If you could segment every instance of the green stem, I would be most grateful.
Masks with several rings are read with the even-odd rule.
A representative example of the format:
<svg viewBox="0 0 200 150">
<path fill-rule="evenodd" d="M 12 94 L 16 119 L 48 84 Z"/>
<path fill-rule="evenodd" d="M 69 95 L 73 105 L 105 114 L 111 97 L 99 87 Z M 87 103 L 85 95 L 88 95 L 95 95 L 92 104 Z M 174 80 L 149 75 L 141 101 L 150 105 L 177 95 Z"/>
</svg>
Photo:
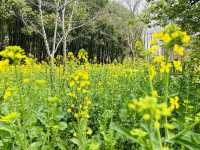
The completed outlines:
<svg viewBox="0 0 200 150">
<path fill-rule="evenodd" d="M 20 104 L 21 108 L 20 106 L 21 110 L 19 111 L 24 112 L 24 108 L 25 110 L 24 105 L 24 101 L 22 97 L 22 91 L 21 87 L 22 87 L 21 83 L 21 79 L 19 71 L 17 65 L 15 65 L 15 72 L 16 76 L 17 86 L 19 89 L 19 96 Z"/>
<path fill-rule="evenodd" d="M 159 149 L 162 149 L 162 142 L 160 133 L 160 129 L 156 129 L 156 135 L 158 139 L 159 143 Z"/>
<path fill-rule="evenodd" d="M 169 87 L 169 73 L 166 73 L 165 75 L 164 84 L 165 86 L 164 91 L 165 89 L 164 94 L 164 100 L 167 106 L 168 106 L 168 101 Z M 167 139 L 169 136 L 169 132 L 167 128 L 165 128 L 165 135 Z M 168 122 L 167 117 L 167 115 L 164 119 L 165 124 L 169 123 Z"/>
</svg>

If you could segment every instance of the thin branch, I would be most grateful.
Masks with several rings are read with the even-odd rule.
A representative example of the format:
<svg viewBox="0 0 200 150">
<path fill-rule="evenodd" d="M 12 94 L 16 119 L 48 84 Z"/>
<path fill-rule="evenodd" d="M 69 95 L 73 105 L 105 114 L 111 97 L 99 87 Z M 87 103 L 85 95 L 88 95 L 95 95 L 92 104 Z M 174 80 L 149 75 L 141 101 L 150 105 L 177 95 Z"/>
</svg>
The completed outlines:
<svg viewBox="0 0 200 150">
<path fill-rule="evenodd" d="M 82 27 L 89 24 L 91 22 L 95 20 L 99 15 L 98 13 L 96 16 L 91 19 L 87 21 L 84 21 L 86 22 L 82 24 L 74 27 L 69 30 L 70 33 L 71 31 Z"/>
<path fill-rule="evenodd" d="M 60 44 L 63 40 L 64 36 L 62 36 L 58 42 L 55 49 L 54 55 L 55 53 L 56 51 L 57 53 L 57 50 L 60 45 Z"/>
<path fill-rule="evenodd" d="M 63 10 L 66 6 L 70 4 L 74 1 L 76 0 L 68 0 L 70 1 L 65 1 L 63 5 L 61 5 L 58 9 L 59 11 Z"/>
<path fill-rule="evenodd" d="M 55 46 L 56 48 L 56 43 L 57 35 L 58 25 L 59 13 L 57 9 L 58 9 L 59 5 L 59 0 L 56 4 L 56 10 L 55 14 L 56 12 L 55 20 L 55 24 L 54 33 L 53 42 L 52 53 L 56 54 L 55 53 L 56 51 Z"/>
</svg>

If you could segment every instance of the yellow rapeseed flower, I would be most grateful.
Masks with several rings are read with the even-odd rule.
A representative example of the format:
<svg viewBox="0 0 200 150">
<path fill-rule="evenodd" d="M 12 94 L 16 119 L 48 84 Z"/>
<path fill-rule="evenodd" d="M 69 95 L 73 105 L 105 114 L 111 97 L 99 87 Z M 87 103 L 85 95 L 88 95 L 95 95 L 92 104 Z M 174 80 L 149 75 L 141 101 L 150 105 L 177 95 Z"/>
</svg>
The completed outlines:
<svg viewBox="0 0 200 150">
<path fill-rule="evenodd" d="M 13 96 L 15 89 L 14 87 L 10 87 L 6 89 L 3 97 L 5 99 L 3 100 L 7 100 L 9 97 Z"/>
<path fill-rule="evenodd" d="M 67 112 L 71 113 L 73 111 L 71 110 L 73 109 L 69 108 L 68 107 Z"/>
<path fill-rule="evenodd" d="M 75 131 L 73 134 L 74 137 L 77 137 L 77 133 Z"/>
<path fill-rule="evenodd" d="M 6 72 L 8 68 L 9 64 L 9 60 L 7 59 L 5 60 L 0 61 L 0 72 Z"/>
<path fill-rule="evenodd" d="M 155 90 L 154 89 L 151 93 L 153 97 L 158 97 L 158 92 Z"/>
<path fill-rule="evenodd" d="M 163 32 L 156 32 L 158 33 L 153 33 L 152 36 L 154 39 L 161 39 L 163 36 Z"/>
<path fill-rule="evenodd" d="M 175 44 L 173 50 L 174 48 L 174 53 L 177 55 L 183 56 L 184 54 L 184 48 L 179 46 L 180 45 Z"/>
<path fill-rule="evenodd" d="M 79 118 L 79 114 L 77 113 L 75 113 L 74 116 L 77 120 Z"/>
<path fill-rule="evenodd" d="M 86 130 L 86 134 L 89 135 L 91 135 L 93 133 L 92 129 L 88 127 Z"/>
<path fill-rule="evenodd" d="M 161 111 L 162 115 L 168 117 L 166 116 L 170 116 L 172 111 L 170 107 L 167 107 L 166 103 L 162 103 L 164 104 L 161 104 Z"/>
<path fill-rule="evenodd" d="M 153 80 L 156 74 L 155 66 L 151 65 L 149 67 L 149 74 L 150 80 Z"/>
<path fill-rule="evenodd" d="M 26 58 L 26 56 L 22 54 L 18 53 L 15 54 L 16 59 L 20 60 Z"/>
<path fill-rule="evenodd" d="M 170 106 L 172 110 L 177 109 L 178 109 L 180 105 L 179 106 L 178 100 L 179 102 L 179 97 L 177 96 L 174 98 L 170 98 Z"/>
<path fill-rule="evenodd" d="M 75 85 L 75 81 L 74 80 L 70 80 L 69 82 L 69 86 L 72 87 Z"/>
<path fill-rule="evenodd" d="M 26 79 L 28 78 L 22 80 L 23 85 L 24 84 L 29 84 L 30 83 L 30 79 Z"/>
<path fill-rule="evenodd" d="M 164 56 L 155 56 L 153 62 L 156 63 L 162 63 L 164 60 Z"/>
<path fill-rule="evenodd" d="M 174 39 L 180 36 L 180 32 L 178 31 L 173 32 L 171 35 L 173 39 L 174 37 Z"/>
<path fill-rule="evenodd" d="M 167 123 L 163 126 L 167 129 L 170 129 L 171 130 L 175 128 L 175 126 L 174 125 L 170 123 Z"/>
<path fill-rule="evenodd" d="M 161 62 L 160 71 L 162 73 L 169 73 L 170 72 L 171 64 L 172 63 L 166 63 L 168 64 L 162 63 Z"/>
<path fill-rule="evenodd" d="M 157 120 L 154 124 L 154 128 L 159 129 L 160 128 L 160 124 Z"/>
<path fill-rule="evenodd" d="M 186 33 L 182 38 L 181 41 L 182 39 L 183 44 L 187 44 L 185 45 L 189 44 L 190 40 L 190 35 L 189 37 Z"/>
<path fill-rule="evenodd" d="M 4 100 L 6 100 L 14 94 L 9 90 L 5 91 L 4 97 L 3 95 Z"/>
<path fill-rule="evenodd" d="M 144 114 L 143 117 L 144 120 L 146 121 L 150 120 L 150 115 L 148 114 Z"/>
<path fill-rule="evenodd" d="M 150 43 L 151 47 L 152 46 L 157 44 L 157 41 L 155 40 L 151 40 Z"/>
<path fill-rule="evenodd" d="M 171 41 L 171 38 L 169 34 L 165 33 L 162 37 L 163 42 L 167 44 L 168 43 Z"/>
<path fill-rule="evenodd" d="M 91 99 L 90 101 L 89 97 L 85 97 L 84 100 L 84 104 L 88 106 L 92 104 Z"/>
<path fill-rule="evenodd" d="M 159 109 L 156 109 L 155 112 L 155 116 L 154 116 L 156 120 L 160 120 L 162 113 Z"/>
<path fill-rule="evenodd" d="M 86 119 L 90 118 L 89 113 L 87 111 L 83 111 L 80 113 L 81 117 Z"/>
<path fill-rule="evenodd" d="M 178 59 L 177 61 L 173 61 L 174 66 L 177 71 L 182 71 L 182 65 L 180 61 Z"/>
<path fill-rule="evenodd" d="M 71 92 L 70 91 L 67 95 L 71 97 L 75 97 L 74 98 L 76 97 L 75 93 Z"/>
<path fill-rule="evenodd" d="M 157 45 L 153 45 L 150 49 L 149 47 L 149 52 L 152 53 L 158 52 L 157 51 L 161 48 Z"/>
<path fill-rule="evenodd" d="M 89 82 L 87 81 L 80 81 L 80 86 L 81 88 L 85 87 L 89 85 Z"/>
<path fill-rule="evenodd" d="M 3 122 L 8 123 L 16 119 L 19 115 L 17 112 L 13 112 L 5 116 L 3 116 L 0 118 L 0 122 Z"/>
<path fill-rule="evenodd" d="M 135 109 L 136 107 L 134 103 L 133 102 L 129 102 L 128 104 L 128 108 L 131 109 Z"/>
</svg>

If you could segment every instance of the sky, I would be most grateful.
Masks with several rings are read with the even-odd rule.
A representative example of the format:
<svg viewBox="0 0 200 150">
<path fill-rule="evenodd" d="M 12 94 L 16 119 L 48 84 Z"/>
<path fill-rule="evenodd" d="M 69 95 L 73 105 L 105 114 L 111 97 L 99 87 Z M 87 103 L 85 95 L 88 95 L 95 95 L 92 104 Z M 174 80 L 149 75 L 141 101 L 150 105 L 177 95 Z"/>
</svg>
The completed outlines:
<svg viewBox="0 0 200 150">
<path fill-rule="evenodd" d="M 140 12 L 144 9 L 146 5 L 146 1 L 144 0 L 139 0 L 141 1 L 140 6 L 138 10 Z M 125 1 L 127 0 L 112 0 L 118 2 L 119 2 L 123 4 L 128 7 L 128 6 Z M 131 1 L 133 3 L 138 0 L 128 0 Z"/>
</svg>

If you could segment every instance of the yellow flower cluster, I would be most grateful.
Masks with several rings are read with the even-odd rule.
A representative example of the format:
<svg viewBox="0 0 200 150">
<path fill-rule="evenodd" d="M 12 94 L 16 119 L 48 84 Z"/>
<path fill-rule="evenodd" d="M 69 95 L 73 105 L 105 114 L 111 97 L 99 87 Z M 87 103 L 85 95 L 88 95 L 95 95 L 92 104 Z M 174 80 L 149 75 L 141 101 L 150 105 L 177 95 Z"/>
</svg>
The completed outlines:
<svg viewBox="0 0 200 150">
<path fill-rule="evenodd" d="M 84 49 L 80 49 L 77 55 L 77 57 L 74 56 L 73 52 L 68 52 L 67 57 L 68 61 L 72 63 L 77 62 L 75 63 L 82 64 L 86 64 L 88 61 L 88 54 Z"/>
<path fill-rule="evenodd" d="M 13 112 L 5 116 L 3 116 L 0 118 L 0 122 L 9 123 L 16 119 L 18 119 L 16 118 L 20 115 L 16 112 Z"/>
<path fill-rule="evenodd" d="M 153 97 L 158 97 L 158 92 L 155 90 L 153 90 L 151 94 L 152 94 Z"/>
<path fill-rule="evenodd" d="M 79 63 L 86 63 L 88 60 L 88 54 L 84 49 L 80 49 L 82 50 L 79 50 L 78 55 L 79 56 L 77 56 L 79 61 L 81 62 Z"/>
<path fill-rule="evenodd" d="M 171 110 L 178 109 L 179 107 L 179 102 L 178 104 L 179 98 L 177 95 L 175 98 L 170 98 L 170 106 Z"/>
<path fill-rule="evenodd" d="M 154 40 L 160 40 L 164 42 L 166 44 L 170 42 L 171 42 L 172 38 L 168 33 L 160 32 L 156 33 L 153 33 L 152 36 Z"/>
<path fill-rule="evenodd" d="M 164 61 L 164 57 L 162 55 L 160 56 L 155 56 L 153 60 L 154 63 L 158 63 L 159 64 L 163 62 Z"/>
<path fill-rule="evenodd" d="M 158 45 L 153 45 L 150 49 L 149 47 L 149 52 L 154 54 L 156 52 L 161 49 Z"/>
<path fill-rule="evenodd" d="M 68 52 L 67 57 L 69 61 L 74 61 L 75 59 L 75 57 L 73 53 L 72 52 Z"/>
<path fill-rule="evenodd" d="M 14 61 L 14 62 L 23 60 L 24 58 L 24 61 L 27 57 L 25 54 L 24 50 L 20 47 L 18 46 L 7 46 L 4 50 L 0 52 L 0 56 L 1 56 L 6 59 L 8 59 Z"/>
<path fill-rule="evenodd" d="M 10 90 L 6 90 L 3 97 L 4 99 L 5 100 L 6 100 L 13 95 L 12 91 Z"/>
<path fill-rule="evenodd" d="M 172 63 L 166 63 L 162 62 L 160 68 L 160 72 L 163 73 L 169 73 L 170 72 L 171 64 Z"/>
<path fill-rule="evenodd" d="M 172 40 L 169 34 L 165 33 L 164 33 L 162 37 L 163 42 L 167 44 L 168 43 Z"/>
<path fill-rule="evenodd" d="M 8 87 L 5 91 L 3 96 L 4 100 L 7 100 L 14 95 L 14 94 L 17 90 L 16 87 Z"/>
<path fill-rule="evenodd" d="M 6 72 L 8 70 L 9 64 L 9 60 L 8 59 L 0 61 L 0 74 L 2 72 Z"/>
<path fill-rule="evenodd" d="M 154 33 L 152 36 L 154 40 L 152 41 L 160 40 L 162 41 L 166 44 L 168 44 L 173 41 L 177 40 L 181 42 L 183 43 L 181 44 L 188 45 L 190 41 L 190 36 L 185 32 L 180 31 L 180 29 L 178 28 L 176 29 L 178 30 L 171 33 L 163 31 L 165 32 L 162 32 Z M 172 28 L 172 26 L 168 25 L 170 26 L 166 27 L 167 28 Z M 156 43 L 154 42 L 150 42 L 154 44 Z"/>
<path fill-rule="evenodd" d="M 177 104 L 173 101 L 171 105 L 171 106 L 168 107 L 166 103 L 163 103 L 159 104 L 157 100 L 158 99 L 154 97 L 150 97 L 146 96 L 148 97 L 141 98 L 138 100 L 133 100 L 129 102 L 128 107 L 128 108 L 137 112 L 143 115 L 143 120 L 146 121 L 154 122 L 154 127 L 156 128 L 160 128 L 160 122 L 162 119 L 162 117 L 166 117 L 171 115 L 172 111 L 176 108 L 177 108 Z M 168 127 L 169 125 L 170 124 L 166 125 Z"/>
<path fill-rule="evenodd" d="M 77 71 L 73 74 L 72 75 L 70 80 L 69 81 L 69 87 L 72 88 L 75 86 L 76 86 L 79 91 L 82 89 L 86 88 L 84 87 L 88 88 L 86 87 L 89 86 L 90 82 L 89 81 L 89 77 L 87 72 L 83 70 L 78 70 L 80 71 Z"/>
<path fill-rule="evenodd" d="M 67 95 L 70 97 L 76 98 L 76 96 L 74 92 L 69 92 Z"/>
<path fill-rule="evenodd" d="M 151 82 L 153 80 L 156 75 L 156 73 L 155 66 L 151 65 L 149 67 L 149 75 Z"/>
<path fill-rule="evenodd" d="M 78 109 L 79 111 L 74 113 L 74 117 L 77 119 L 81 119 L 82 118 L 87 119 L 91 116 L 89 116 L 89 111 L 88 111 L 91 104 L 92 104 L 90 99 L 87 97 L 85 97 L 83 101 L 82 101 L 80 105 L 79 103 Z"/>
<path fill-rule="evenodd" d="M 86 134 L 89 135 L 91 135 L 93 133 L 92 129 L 88 127 L 86 130 Z"/>
<path fill-rule="evenodd" d="M 178 59 L 177 61 L 173 61 L 174 66 L 176 70 L 181 72 L 182 70 L 182 65 L 180 61 Z"/>
<path fill-rule="evenodd" d="M 176 55 L 178 55 L 183 56 L 184 54 L 184 48 L 176 44 L 175 44 L 173 48 L 175 56 Z"/>
<path fill-rule="evenodd" d="M 164 54 L 163 55 L 155 56 L 157 55 L 152 55 L 153 59 L 153 65 L 149 65 L 149 72 L 150 80 L 152 80 L 154 78 L 157 71 L 158 69 L 160 73 L 166 74 L 170 73 L 171 68 L 174 67 L 176 71 L 182 72 L 182 64 L 180 60 L 178 59 L 182 56 L 184 56 L 185 51 L 184 46 L 189 44 L 190 40 L 190 36 L 185 32 L 182 32 L 176 25 L 170 24 L 172 25 L 168 25 L 162 32 L 155 33 L 151 36 L 153 37 L 152 41 L 150 41 L 152 47 L 149 49 L 150 53 L 151 54 L 155 54 L 156 51 L 160 49 L 163 49 Z M 174 55 L 177 60 L 171 60 L 170 57 L 173 53 Z M 179 45 L 177 44 L 178 42 L 179 44 Z M 152 66 L 155 65 L 154 67 Z"/>
<path fill-rule="evenodd" d="M 74 73 L 73 73 L 68 82 L 68 86 L 69 84 L 70 91 L 67 95 L 72 98 L 75 98 L 72 105 L 68 108 L 67 109 L 68 112 L 73 113 L 75 118 L 78 119 L 84 118 L 87 119 L 89 118 L 89 106 L 91 105 L 91 101 L 89 97 L 87 96 L 88 92 L 89 94 L 88 87 L 90 84 L 89 80 L 89 76 L 87 72 L 88 71 L 83 70 L 79 70 Z"/>
<path fill-rule="evenodd" d="M 26 78 L 22 80 L 22 83 L 25 85 L 30 83 L 32 81 L 30 79 Z"/>
</svg>

